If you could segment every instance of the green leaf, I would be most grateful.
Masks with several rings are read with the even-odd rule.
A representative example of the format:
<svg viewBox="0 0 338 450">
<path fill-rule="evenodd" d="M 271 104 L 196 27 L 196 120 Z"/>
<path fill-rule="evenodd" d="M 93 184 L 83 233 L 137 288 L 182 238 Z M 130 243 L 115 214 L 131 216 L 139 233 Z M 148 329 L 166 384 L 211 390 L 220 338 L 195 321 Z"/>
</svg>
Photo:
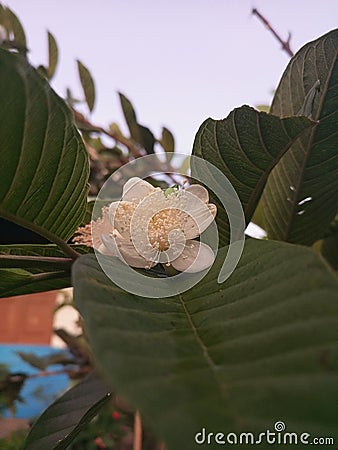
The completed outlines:
<svg viewBox="0 0 338 450">
<path fill-rule="evenodd" d="M 154 147 L 156 140 L 153 133 L 152 132 L 149 128 L 139 124 L 138 125 L 141 137 L 141 144 L 144 148 L 146 150 L 147 154 L 153 154 L 154 152 Z"/>
<path fill-rule="evenodd" d="M 138 297 L 121 290 L 106 277 L 93 254 L 79 257 L 73 266 L 74 300 L 83 317 L 90 344 L 111 385 L 136 408 L 140 410 L 145 422 L 159 437 L 165 440 L 168 450 L 201 448 L 194 441 L 194 435 L 204 427 L 211 432 L 260 432 L 273 429 L 275 421 L 284 420 L 288 431 L 301 433 L 306 431 L 315 436 L 332 436 L 336 429 L 336 388 L 338 380 L 338 352 L 336 334 L 338 324 L 337 281 L 334 275 L 317 255 L 309 249 L 278 242 L 248 239 L 240 262 L 233 274 L 224 284 L 217 284 L 217 277 L 228 248 L 221 249 L 213 267 L 199 284 L 181 296 L 164 299 L 153 299 Z M 216 449 L 219 445 L 211 445 L 207 448 Z"/>
<path fill-rule="evenodd" d="M 265 104 L 259 104 L 261 105 L 256 105 L 256 109 L 259 111 L 262 111 L 268 113 L 270 112 L 270 106 Z"/>
<path fill-rule="evenodd" d="M 2 254 L 3 255 L 32 256 L 39 257 L 49 257 L 64 258 L 64 254 L 56 245 L 52 244 L 11 244 L 9 245 L 0 245 L 0 262 Z M 71 245 L 71 247 L 79 253 L 86 253 L 91 250 L 83 245 Z M 0 267 L 4 267 L 0 263 Z M 102 202 L 103 205 L 107 204 Z"/>
<path fill-rule="evenodd" d="M 175 140 L 173 135 L 170 130 L 165 127 L 162 128 L 162 133 L 161 138 L 159 142 L 167 154 L 168 153 L 174 153 L 175 149 Z M 171 155 L 169 160 L 171 160 L 171 159 L 173 155 Z"/>
<path fill-rule="evenodd" d="M 29 229 L 54 242 L 61 239 L 68 240 L 81 222 L 86 210 L 89 170 L 88 155 L 80 135 L 73 123 L 72 114 L 62 99 L 56 95 L 45 79 L 20 56 L 0 49 L 0 95 L 1 99 L 0 116 L 0 137 L 2 161 L 0 167 L 0 216 Z"/>
<path fill-rule="evenodd" d="M 122 132 L 118 124 L 114 122 L 113 121 L 110 125 L 109 123 L 109 129 L 112 134 L 118 136 L 116 137 L 120 137 L 124 138 L 125 137 Z"/>
<path fill-rule="evenodd" d="M 14 39 L 16 44 L 20 47 L 20 49 L 25 51 L 27 50 L 27 46 L 25 33 L 22 25 L 20 21 L 13 11 L 9 8 L 7 8 L 9 7 L 5 8 L 5 13 L 7 18 L 10 25 L 10 30 L 13 34 Z"/>
<path fill-rule="evenodd" d="M 68 259 L 66 260 L 62 251 L 54 245 L 0 245 L 0 298 L 65 288 L 71 286 L 70 273 L 70 269 L 71 265 Z M 25 257 L 46 258 L 54 258 L 55 262 L 34 261 L 27 259 L 25 262 Z M 84 246 L 77 245 L 72 247 L 79 253 L 85 253 L 91 250 Z M 10 255 L 23 258 L 19 260 L 8 260 L 2 257 Z"/>
<path fill-rule="evenodd" d="M 292 58 L 283 75 L 275 95 L 271 109 L 272 113 L 281 116 L 296 114 L 300 111 L 310 113 L 313 119 L 319 121 L 315 127 L 305 133 L 296 141 L 271 173 L 262 199 L 263 203 L 265 227 L 269 236 L 273 239 L 309 245 L 323 236 L 337 212 L 338 185 L 337 181 L 338 165 L 337 149 L 338 145 L 338 135 L 337 131 L 338 115 L 337 99 L 338 93 L 338 64 L 337 60 L 338 30 L 334 30 L 312 42 L 308 43 Z"/>
<path fill-rule="evenodd" d="M 151 154 L 154 153 L 154 147 L 156 140 L 151 130 L 147 127 L 138 123 L 135 110 L 130 100 L 126 96 L 119 92 L 119 97 L 121 106 L 130 134 L 131 139 L 132 139 L 139 144 L 146 150 L 147 154 Z"/>
<path fill-rule="evenodd" d="M 260 228 L 264 229 L 265 224 L 264 221 L 263 214 L 263 210 L 262 201 L 260 200 L 256 208 L 253 216 L 251 220 L 254 224 L 258 225 Z"/>
<path fill-rule="evenodd" d="M 186 156 L 181 163 L 180 167 L 179 168 L 179 172 L 180 174 L 189 176 L 190 172 L 191 159 L 190 156 Z"/>
<path fill-rule="evenodd" d="M 66 263 L 62 268 L 70 267 L 66 262 L 70 260 L 70 258 L 66 258 L 62 251 L 56 246 L 52 244 L 48 245 L 44 244 L 11 244 L 9 245 L 0 245 L 0 268 L 16 268 L 20 267 L 26 269 L 33 267 L 39 269 L 51 268 L 54 269 L 60 268 L 58 261 Z M 43 262 L 43 260 L 38 261 L 40 257 L 45 258 L 51 258 L 51 263 Z M 37 264 L 33 264 L 34 258 L 37 259 Z M 78 246 L 71 246 L 75 249 L 78 250 Z M 28 257 L 25 263 L 24 257 Z M 12 259 L 8 259 L 5 257 L 12 257 Z M 52 260 L 55 260 L 54 265 Z M 18 257 L 18 260 L 14 259 Z M 81 246 L 82 250 L 83 246 Z"/>
<path fill-rule="evenodd" d="M 312 87 L 308 92 L 304 100 L 304 102 L 301 108 L 298 113 L 298 115 L 303 115 L 308 117 L 311 118 L 313 114 L 314 105 L 316 97 L 319 93 L 320 89 L 320 82 L 321 81 L 317 80 Z"/>
<path fill-rule="evenodd" d="M 82 61 L 77 60 L 78 70 L 79 75 L 81 83 L 89 110 L 92 111 L 94 107 L 95 101 L 95 85 L 92 77 L 90 71 L 80 62 Z"/>
<path fill-rule="evenodd" d="M 338 254 L 337 250 L 338 246 L 338 230 L 336 230 L 333 234 L 327 237 L 320 241 L 321 245 L 320 249 L 321 253 L 331 266 L 331 267 L 337 271 L 338 271 Z"/>
<path fill-rule="evenodd" d="M 141 134 L 140 133 L 139 126 L 137 122 L 136 113 L 132 104 L 128 98 L 123 94 L 119 92 L 119 97 L 121 106 L 127 125 L 129 129 L 130 135 L 133 140 L 140 143 L 142 140 Z"/>
<path fill-rule="evenodd" d="M 173 193 L 178 191 L 178 185 L 175 185 L 172 187 L 167 188 L 164 192 L 164 195 L 166 198 Z"/>
<path fill-rule="evenodd" d="M 74 387 L 69 390 L 60 398 L 49 407 L 38 419 L 33 426 L 25 442 L 24 450 L 66 450 L 78 433 L 84 429 L 110 397 L 109 388 L 93 372 Z"/>
<path fill-rule="evenodd" d="M 255 210 L 270 172 L 295 139 L 306 130 L 312 127 L 315 123 L 304 117 L 287 117 L 282 119 L 264 112 L 259 112 L 248 106 L 234 109 L 227 118 L 222 120 L 207 119 L 201 126 L 195 138 L 193 150 L 193 155 L 203 158 L 217 167 L 228 179 L 235 189 L 242 204 L 247 224 L 249 223 Z M 216 221 L 221 232 L 220 239 L 222 245 L 228 244 L 228 222 L 227 215 L 221 203 L 213 195 L 210 200 L 218 206 Z M 192 160 L 192 176 L 199 175 Z"/>
<path fill-rule="evenodd" d="M 0 279 L 1 283 L 0 292 L 0 298 L 5 298 L 18 295 L 24 295 L 32 293 L 42 292 L 52 290 L 61 289 L 71 286 L 70 275 L 70 271 L 57 271 L 57 270 L 45 272 L 33 273 L 30 271 L 18 268 L 14 269 L 0 269 Z"/>
<path fill-rule="evenodd" d="M 48 49 L 49 61 L 48 65 L 47 74 L 49 80 L 53 78 L 57 66 L 58 60 L 58 48 L 57 43 L 53 35 L 53 34 L 48 31 Z"/>
<path fill-rule="evenodd" d="M 338 271 L 338 254 L 337 250 L 338 246 L 338 216 L 336 216 L 335 220 L 331 223 L 328 231 L 325 235 L 323 239 L 316 241 L 313 245 L 313 249 L 321 254 L 326 260 L 334 270 Z"/>
<path fill-rule="evenodd" d="M 5 29 L 6 35 L 6 39 L 10 38 L 9 37 L 10 30 L 11 26 L 6 13 L 6 9 L 1 3 L 0 5 L 0 25 Z"/>
<path fill-rule="evenodd" d="M 48 79 L 48 72 L 47 68 L 43 65 L 39 65 L 36 69 L 39 74 Z"/>
</svg>

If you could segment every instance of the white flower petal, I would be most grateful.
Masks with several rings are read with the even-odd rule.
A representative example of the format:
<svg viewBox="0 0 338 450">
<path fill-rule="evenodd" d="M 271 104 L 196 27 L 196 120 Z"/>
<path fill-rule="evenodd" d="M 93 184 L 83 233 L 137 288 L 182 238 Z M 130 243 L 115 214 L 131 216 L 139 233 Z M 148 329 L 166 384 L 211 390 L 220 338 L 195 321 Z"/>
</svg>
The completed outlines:
<svg viewBox="0 0 338 450">
<path fill-rule="evenodd" d="M 101 235 L 102 243 L 99 248 L 100 253 L 107 255 L 114 256 L 119 256 L 119 253 L 116 242 L 114 238 L 104 234 L 102 236 Z"/>
<path fill-rule="evenodd" d="M 196 241 L 190 241 L 190 240 L 186 242 L 186 246 L 181 255 L 175 260 L 171 262 L 172 266 L 177 270 L 183 272 L 193 273 L 202 271 L 210 267 L 213 263 L 215 259 L 215 256 L 211 248 L 207 245 L 203 243 Z"/>
<path fill-rule="evenodd" d="M 119 201 L 114 201 L 116 202 L 112 202 L 109 206 L 109 219 L 111 224 L 113 228 L 116 228 L 115 222 L 116 220 L 116 214 L 118 207 L 120 203 Z"/>
<path fill-rule="evenodd" d="M 214 204 L 208 204 L 208 207 L 210 211 L 213 216 L 213 218 L 215 218 L 217 213 L 217 206 Z"/>
<path fill-rule="evenodd" d="M 200 235 L 200 231 L 198 226 L 195 220 L 189 215 L 188 214 L 184 222 L 183 231 L 186 238 L 187 239 L 194 239 Z"/>
<path fill-rule="evenodd" d="M 201 203 L 194 208 L 194 205 L 191 205 L 191 207 L 187 208 L 191 215 L 187 215 L 187 217 L 184 223 L 183 231 L 187 239 L 193 239 L 200 235 L 204 231 L 206 230 L 213 221 L 215 217 L 217 210 L 216 206 L 212 204 L 205 205 Z"/>
<path fill-rule="evenodd" d="M 135 205 L 133 203 L 125 201 L 118 201 L 110 204 L 109 209 L 109 214 L 110 222 L 113 228 L 118 230 L 119 233 L 125 238 L 130 239 L 130 227 L 131 219 L 135 209 Z"/>
<path fill-rule="evenodd" d="M 122 200 L 127 201 L 136 202 L 141 200 L 149 194 L 153 192 L 155 189 L 151 184 L 137 177 L 133 177 L 126 182 L 123 188 Z"/>
<path fill-rule="evenodd" d="M 98 248 L 97 250 L 102 254 L 104 255 L 111 256 L 118 256 L 114 254 L 109 250 L 107 248 L 104 244 L 101 244 Z"/>
<path fill-rule="evenodd" d="M 127 241 L 127 242 L 118 247 L 123 258 L 128 265 L 132 267 L 139 268 L 148 268 L 152 267 L 157 264 L 156 262 L 148 261 L 137 252 L 135 248 L 131 242 Z"/>
<path fill-rule="evenodd" d="M 97 249 L 101 254 L 109 256 L 118 256 L 116 253 L 107 248 L 107 247 L 103 242 Z"/>
<path fill-rule="evenodd" d="M 112 217 L 115 213 L 120 203 L 120 201 L 114 201 L 116 202 L 112 202 L 109 206 L 109 216 Z"/>
<path fill-rule="evenodd" d="M 101 253 L 119 257 L 123 262 L 132 267 L 139 268 L 149 268 L 157 264 L 154 262 L 149 262 L 138 253 L 133 245 L 129 240 L 118 237 L 111 237 L 106 235 L 102 235 L 102 241 L 104 245 L 109 253 L 105 253 L 101 251 Z"/>
<path fill-rule="evenodd" d="M 208 203 L 209 199 L 209 194 L 207 190 L 207 189 L 200 185 L 196 184 L 195 185 L 191 185 L 191 186 L 185 189 L 188 193 L 189 192 L 199 198 L 202 202 L 207 203 Z"/>
</svg>

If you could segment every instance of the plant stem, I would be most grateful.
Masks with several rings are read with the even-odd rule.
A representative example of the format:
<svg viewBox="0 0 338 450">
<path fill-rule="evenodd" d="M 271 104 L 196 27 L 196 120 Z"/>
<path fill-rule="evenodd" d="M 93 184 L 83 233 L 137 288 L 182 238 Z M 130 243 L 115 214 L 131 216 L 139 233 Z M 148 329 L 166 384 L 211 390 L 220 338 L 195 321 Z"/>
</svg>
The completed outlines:
<svg viewBox="0 0 338 450">
<path fill-rule="evenodd" d="M 77 252 L 66 242 L 54 235 L 51 236 L 53 237 L 48 238 L 46 235 L 46 238 L 51 240 L 51 242 L 55 243 L 63 252 L 65 255 L 69 256 L 72 260 L 76 260 L 81 255 Z"/>
<path fill-rule="evenodd" d="M 134 435 L 133 446 L 133 450 L 142 450 L 142 425 L 140 413 L 138 410 L 135 412 L 134 419 Z"/>
<path fill-rule="evenodd" d="M 289 33 L 288 39 L 285 41 L 283 40 L 270 24 L 266 18 L 255 8 L 252 9 L 252 14 L 257 16 L 262 22 L 266 27 L 275 37 L 281 44 L 282 45 L 282 49 L 291 57 L 295 56 L 294 55 L 293 51 L 291 50 L 290 45 L 291 34 Z"/>
<path fill-rule="evenodd" d="M 47 272 L 35 274 L 32 275 L 30 279 L 32 281 L 46 281 L 54 279 L 64 278 L 65 277 L 69 277 L 69 272 L 63 271 L 56 271 L 54 272 Z M 51 287 L 51 289 L 56 289 L 52 287 Z"/>
<path fill-rule="evenodd" d="M 124 145 L 131 153 L 135 158 L 137 158 L 144 155 L 141 154 L 139 149 L 128 139 L 116 133 L 107 130 L 102 127 L 92 124 L 83 114 L 79 113 L 76 109 L 72 108 L 73 113 L 77 123 L 77 125 L 81 130 L 81 126 L 88 130 L 93 132 L 102 133 L 110 137 L 116 141 Z"/>
</svg>

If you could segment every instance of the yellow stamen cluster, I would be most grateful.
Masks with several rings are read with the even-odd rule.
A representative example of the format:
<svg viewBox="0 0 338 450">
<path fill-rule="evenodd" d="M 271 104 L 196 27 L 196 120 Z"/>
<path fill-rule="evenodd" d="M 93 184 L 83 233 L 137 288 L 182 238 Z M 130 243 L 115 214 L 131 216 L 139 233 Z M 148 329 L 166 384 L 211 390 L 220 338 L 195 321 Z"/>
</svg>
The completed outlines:
<svg viewBox="0 0 338 450">
<path fill-rule="evenodd" d="M 160 251 L 166 251 L 170 247 L 169 240 L 169 233 L 174 230 L 183 230 L 183 222 L 187 220 L 187 215 L 181 211 L 177 209 L 172 208 L 168 208 L 160 211 L 154 215 L 149 223 L 148 230 L 148 235 L 149 241 L 153 247 Z"/>
</svg>

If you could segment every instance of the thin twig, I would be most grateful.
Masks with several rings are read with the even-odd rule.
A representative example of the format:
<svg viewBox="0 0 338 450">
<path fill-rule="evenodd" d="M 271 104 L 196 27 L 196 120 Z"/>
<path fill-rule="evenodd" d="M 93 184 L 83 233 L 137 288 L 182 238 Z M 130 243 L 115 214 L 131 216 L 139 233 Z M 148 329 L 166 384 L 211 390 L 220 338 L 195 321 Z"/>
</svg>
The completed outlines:
<svg viewBox="0 0 338 450">
<path fill-rule="evenodd" d="M 72 110 L 77 123 L 81 130 L 81 124 L 85 130 L 95 132 L 102 133 L 110 137 L 123 145 L 128 148 L 132 155 L 136 158 L 144 156 L 136 146 L 132 144 L 130 140 L 118 134 L 107 130 L 102 127 L 92 124 L 89 120 L 85 118 L 85 116 L 77 111 L 73 107 Z"/>
<path fill-rule="evenodd" d="M 282 45 L 282 49 L 287 52 L 290 57 L 294 57 L 294 54 L 290 47 L 291 34 L 289 32 L 288 39 L 285 41 L 283 40 L 270 24 L 266 18 L 255 8 L 252 9 L 252 14 L 257 16 L 262 22 L 266 27 L 275 37 L 281 44 Z"/>
<path fill-rule="evenodd" d="M 45 371 L 41 371 L 34 374 L 29 375 L 26 377 L 30 379 L 33 378 L 38 378 L 48 376 L 50 376 L 62 374 L 67 374 L 68 376 L 69 370 L 63 369 L 59 369 L 61 370 Z"/>
<path fill-rule="evenodd" d="M 133 446 L 133 450 L 142 450 L 142 425 L 140 413 L 139 411 L 136 411 L 134 417 L 134 435 Z"/>
</svg>

